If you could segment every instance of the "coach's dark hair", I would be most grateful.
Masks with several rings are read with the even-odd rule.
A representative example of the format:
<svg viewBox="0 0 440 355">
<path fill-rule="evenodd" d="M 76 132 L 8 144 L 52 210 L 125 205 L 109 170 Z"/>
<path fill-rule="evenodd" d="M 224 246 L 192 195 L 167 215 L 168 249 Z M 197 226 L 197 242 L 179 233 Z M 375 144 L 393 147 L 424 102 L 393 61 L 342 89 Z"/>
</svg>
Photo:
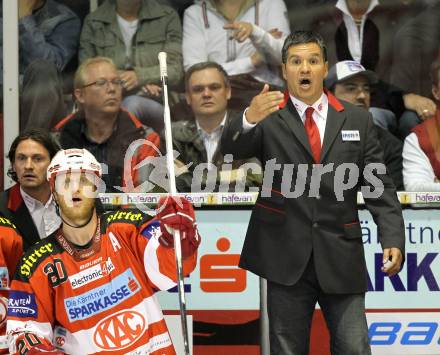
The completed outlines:
<svg viewBox="0 0 440 355">
<path fill-rule="evenodd" d="M 31 129 L 21 133 L 16 137 L 12 143 L 9 151 L 7 155 L 9 159 L 11 166 L 8 171 L 7 175 L 16 182 L 19 181 L 16 174 L 12 167 L 15 161 L 15 156 L 16 150 L 19 144 L 23 141 L 29 139 L 34 141 L 42 145 L 49 153 L 50 159 L 52 159 L 56 153 L 60 150 L 60 147 L 50 133 L 45 130 L 39 129 Z"/>
<path fill-rule="evenodd" d="M 282 50 L 282 62 L 285 64 L 287 60 L 288 53 L 288 49 L 292 46 L 301 44 L 316 43 L 320 48 L 322 52 L 325 63 L 327 60 L 327 49 L 324 41 L 322 37 L 318 33 L 311 31 L 298 30 L 293 32 L 289 35 L 287 37 L 284 43 Z"/>
<path fill-rule="evenodd" d="M 186 71 L 185 76 L 185 87 L 188 92 L 189 86 L 189 82 L 191 77 L 195 72 L 207 69 L 216 69 L 222 74 L 225 86 L 230 88 L 230 84 L 228 75 L 224 68 L 219 64 L 215 62 L 207 61 L 205 62 L 201 62 L 193 65 Z"/>
</svg>

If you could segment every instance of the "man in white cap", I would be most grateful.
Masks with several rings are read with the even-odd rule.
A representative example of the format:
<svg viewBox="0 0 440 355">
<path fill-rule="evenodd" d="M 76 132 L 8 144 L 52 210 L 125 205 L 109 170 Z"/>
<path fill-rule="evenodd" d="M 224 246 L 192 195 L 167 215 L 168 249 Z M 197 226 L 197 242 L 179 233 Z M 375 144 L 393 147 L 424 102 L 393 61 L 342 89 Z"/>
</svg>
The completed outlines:
<svg viewBox="0 0 440 355">
<path fill-rule="evenodd" d="M 402 165 L 402 142 L 387 130 L 385 128 L 387 122 L 391 122 L 395 117 L 392 112 L 384 109 L 370 107 L 371 91 L 371 86 L 377 82 L 377 78 L 374 72 L 365 69 L 362 65 L 355 61 L 351 61 L 347 60 L 336 63 L 329 71 L 327 78 L 325 80 L 325 85 L 338 99 L 346 101 L 370 111 L 377 128 L 379 142 L 383 149 L 384 159 L 385 164 L 397 190 L 403 190 Z"/>
<path fill-rule="evenodd" d="M 371 95 L 371 86 L 379 82 L 375 73 L 371 70 L 367 70 L 358 62 L 350 60 L 346 60 L 338 62 L 329 69 L 328 75 L 325 81 L 325 86 L 330 90 L 334 92 L 335 96 L 358 106 L 366 108 L 372 115 L 375 124 L 385 129 L 395 129 L 397 125 L 396 117 L 392 111 L 376 107 L 370 107 Z"/>
</svg>

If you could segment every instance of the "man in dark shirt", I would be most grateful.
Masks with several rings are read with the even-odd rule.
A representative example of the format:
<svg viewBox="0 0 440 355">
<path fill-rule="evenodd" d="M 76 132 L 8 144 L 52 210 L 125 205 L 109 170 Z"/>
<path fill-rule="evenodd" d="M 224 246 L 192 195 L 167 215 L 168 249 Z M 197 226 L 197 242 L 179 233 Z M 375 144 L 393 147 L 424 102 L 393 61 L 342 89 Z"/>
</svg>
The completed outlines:
<svg viewBox="0 0 440 355">
<path fill-rule="evenodd" d="M 46 172 L 50 162 L 59 149 L 59 147 L 47 131 L 39 129 L 34 129 L 22 133 L 15 138 L 11 145 L 8 155 L 11 167 L 7 174 L 15 183 L 12 187 L 0 193 L 0 215 L 9 219 L 22 237 L 24 250 L 58 229 L 61 221 L 56 211 L 56 205 L 51 196 L 49 184 L 46 177 Z"/>
<path fill-rule="evenodd" d="M 178 191 L 198 191 L 202 190 L 241 191 L 247 188 L 258 186 L 262 178 L 262 172 L 260 164 L 256 159 L 240 160 L 233 160 L 226 157 L 221 153 L 220 140 L 224 128 L 236 119 L 241 119 L 241 115 L 235 114 L 227 109 L 228 102 L 231 96 L 231 88 L 228 76 L 222 66 L 214 62 L 201 62 L 190 67 L 186 73 L 185 81 L 186 89 L 186 100 L 191 109 L 193 116 L 193 120 L 173 122 L 172 126 L 173 146 L 179 153 L 176 163 L 182 173 L 176 179 Z"/>
</svg>

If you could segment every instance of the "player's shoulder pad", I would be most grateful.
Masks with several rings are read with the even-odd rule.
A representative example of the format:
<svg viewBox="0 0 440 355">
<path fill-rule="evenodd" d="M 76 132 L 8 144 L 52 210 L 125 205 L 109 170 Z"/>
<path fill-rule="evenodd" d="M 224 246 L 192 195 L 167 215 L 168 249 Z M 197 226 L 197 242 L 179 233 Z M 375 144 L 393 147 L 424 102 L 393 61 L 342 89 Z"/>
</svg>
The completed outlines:
<svg viewBox="0 0 440 355">
<path fill-rule="evenodd" d="M 28 281 L 39 265 L 45 260 L 52 255 L 62 252 L 62 250 L 57 241 L 54 234 L 40 241 L 28 249 L 22 257 L 16 270 L 15 274 L 15 278 L 22 281 Z"/>
<path fill-rule="evenodd" d="M 119 210 L 106 213 L 101 216 L 101 231 L 104 232 L 111 224 L 118 223 L 125 223 L 135 225 L 137 228 L 144 224 L 148 221 L 153 217 L 137 209 L 122 209 L 124 210 Z"/>
<path fill-rule="evenodd" d="M 0 216 L 0 227 L 7 227 L 11 228 L 16 229 L 16 227 L 14 223 L 9 219 L 3 216 Z"/>
</svg>

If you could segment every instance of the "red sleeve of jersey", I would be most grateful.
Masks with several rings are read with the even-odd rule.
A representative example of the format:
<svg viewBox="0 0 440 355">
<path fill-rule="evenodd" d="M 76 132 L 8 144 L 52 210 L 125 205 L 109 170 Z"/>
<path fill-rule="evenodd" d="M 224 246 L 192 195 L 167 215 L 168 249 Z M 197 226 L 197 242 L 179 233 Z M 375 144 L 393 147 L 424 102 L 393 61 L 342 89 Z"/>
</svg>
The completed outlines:
<svg viewBox="0 0 440 355">
<path fill-rule="evenodd" d="M 10 280 L 12 280 L 17 264 L 23 252 L 23 248 L 22 239 L 15 228 L 2 225 L 0 225 L 0 295 L 4 297 L 8 297 L 8 291 L 10 284 Z M 0 222 L 4 218 L 0 216 Z"/>
<path fill-rule="evenodd" d="M 5 337 L 6 329 L 6 320 L 8 300 L 9 294 L 10 280 L 12 280 L 17 264 L 22 254 L 22 239 L 12 223 L 4 217 L 0 217 L 0 298 L 0 354 L 7 353 L 7 346 Z"/>
<path fill-rule="evenodd" d="M 143 253 L 144 267 L 149 279 L 155 288 L 162 290 L 167 290 L 176 286 L 177 280 L 175 253 L 173 248 L 166 248 L 159 243 L 159 238 L 161 234 L 160 221 L 154 218 L 147 222 L 141 227 L 138 235 L 137 242 L 142 247 L 146 242 L 146 246 L 143 249 Z M 183 272 L 186 277 L 188 275 L 193 271 L 196 266 L 197 260 L 197 251 L 190 256 L 184 259 L 183 260 Z"/>
<path fill-rule="evenodd" d="M 49 285 L 49 276 L 56 281 L 55 279 L 66 278 L 68 275 L 61 275 L 63 268 L 58 267 L 57 262 L 58 259 L 51 256 L 47 257 L 48 253 L 52 252 L 53 245 L 49 242 L 40 242 L 25 254 L 18 265 L 11 287 L 9 295 L 7 326 L 8 339 L 10 352 L 14 353 L 25 347 L 24 349 L 30 349 L 33 345 L 37 346 L 42 344 L 49 345 L 53 335 L 53 331 L 55 308 L 54 304 L 53 289 L 54 284 Z M 45 267 L 39 267 L 41 263 L 45 263 Z"/>
<path fill-rule="evenodd" d="M 177 282 L 175 255 L 173 248 L 165 248 L 159 242 L 159 237 L 161 234 L 160 223 L 157 219 L 153 218 L 142 224 L 140 228 L 137 228 L 132 224 L 129 233 L 125 232 L 121 234 L 121 230 L 127 228 L 115 223 L 110 226 L 110 230 L 126 239 L 132 250 L 143 265 L 149 284 L 153 289 L 160 290 L 167 290 L 176 286 Z M 197 251 L 193 254 L 183 260 L 183 271 L 185 276 L 190 274 L 195 268 L 197 261 Z"/>
</svg>

